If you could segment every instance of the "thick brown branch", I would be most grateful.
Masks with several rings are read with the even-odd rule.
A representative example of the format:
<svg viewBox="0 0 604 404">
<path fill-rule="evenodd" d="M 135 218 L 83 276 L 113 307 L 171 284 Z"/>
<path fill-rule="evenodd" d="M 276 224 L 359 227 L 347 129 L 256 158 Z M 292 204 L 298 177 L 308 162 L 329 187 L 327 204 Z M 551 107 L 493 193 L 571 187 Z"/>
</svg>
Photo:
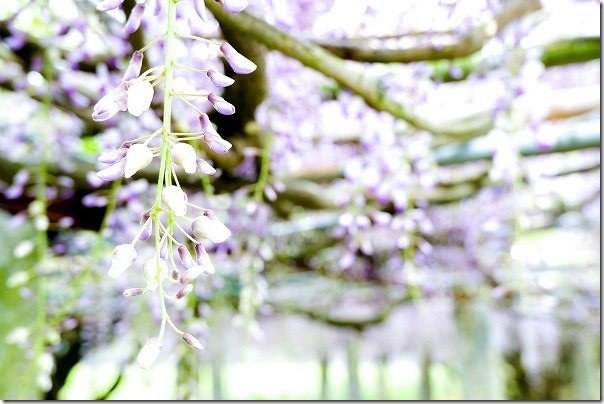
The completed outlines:
<svg viewBox="0 0 604 404">
<path fill-rule="evenodd" d="M 491 126 L 491 122 L 479 119 L 478 125 L 466 122 L 460 128 L 450 124 L 445 127 L 437 127 L 413 112 L 405 106 L 391 99 L 376 82 L 353 69 L 342 60 L 319 46 L 307 41 L 296 38 L 245 12 L 232 15 L 223 10 L 221 6 L 212 0 L 206 0 L 206 5 L 223 27 L 230 30 L 237 31 L 267 46 L 299 61 L 303 64 L 331 78 L 361 97 L 371 107 L 377 110 L 387 112 L 417 128 L 437 134 L 455 137 L 475 137 L 486 133 Z"/>
<path fill-rule="evenodd" d="M 360 39 L 341 40 L 336 43 L 330 42 L 316 42 L 324 48 L 336 55 L 345 59 L 366 62 L 391 63 L 409 63 L 413 62 L 456 58 L 468 56 L 482 49 L 486 43 L 511 22 L 523 16 L 540 9 L 541 5 L 539 0 L 511 0 L 504 4 L 500 11 L 490 19 L 461 37 L 454 43 L 442 46 L 432 45 L 409 48 L 391 47 L 369 47 L 366 40 Z M 397 39 L 391 39 L 386 43 L 391 43 Z"/>
</svg>

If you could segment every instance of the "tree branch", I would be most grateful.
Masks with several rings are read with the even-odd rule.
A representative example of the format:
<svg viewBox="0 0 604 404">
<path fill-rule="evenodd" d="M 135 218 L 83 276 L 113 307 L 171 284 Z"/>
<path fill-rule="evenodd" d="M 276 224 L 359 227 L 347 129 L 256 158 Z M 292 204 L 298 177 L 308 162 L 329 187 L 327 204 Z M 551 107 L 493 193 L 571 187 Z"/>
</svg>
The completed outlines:
<svg viewBox="0 0 604 404">
<path fill-rule="evenodd" d="M 483 48 L 486 43 L 496 35 L 511 22 L 523 16 L 540 9 L 541 5 L 539 0 L 511 0 L 504 4 L 500 11 L 490 19 L 461 37 L 455 43 L 442 46 L 432 45 L 409 48 L 391 47 L 367 47 L 367 39 L 347 39 L 341 40 L 336 43 L 320 41 L 315 41 L 323 48 L 344 59 L 366 62 L 389 63 L 409 63 L 414 62 L 456 58 L 469 56 Z M 397 39 L 391 39 L 384 44 L 391 44 Z"/>
<path fill-rule="evenodd" d="M 451 125 L 444 127 L 437 127 L 413 112 L 405 106 L 391 99 L 377 83 L 356 70 L 352 69 L 341 59 L 317 45 L 305 40 L 300 40 L 245 12 L 232 15 L 223 10 L 219 4 L 212 0 L 205 0 L 206 6 L 214 15 L 220 24 L 227 29 L 240 32 L 267 46 L 299 61 L 306 66 L 324 74 L 361 97 L 371 107 L 377 110 L 387 112 L 407 122 L 413 127 L 431 132 L 435 134 L 456 137 L 474 137 L 487 133 L 492 123 L 490 119 L 481 119 L 482 114 L 475 119 L 467 120 L 458 127 Z"/>
</svg>

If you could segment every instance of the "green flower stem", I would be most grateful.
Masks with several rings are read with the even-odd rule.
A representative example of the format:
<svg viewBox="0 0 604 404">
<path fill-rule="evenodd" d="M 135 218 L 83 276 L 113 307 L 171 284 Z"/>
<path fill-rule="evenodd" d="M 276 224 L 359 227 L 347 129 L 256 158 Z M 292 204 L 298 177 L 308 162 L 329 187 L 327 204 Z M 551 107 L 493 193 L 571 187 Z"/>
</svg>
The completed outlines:
<svg viewBox="0 0 604 404">
<path fill-rule="evenodd" d="M 164 33 L 156 38 L 138 51 L 143 52 L 144 52 L 160 40 L 166 36 L 166 33 Z"/>
<path fill-rule="evenodd" d="M 222 42 L 216 41 L 201 37 L 187 34 L 178 33 L 176 34 L 178 37 L 185 38 L 195 40 L 206 43 L 215 45 L 220 46 L 224 43 Z"/>
<path fill-rule="evenodd" d="M 164 89 L 164 107 L 162 135 L 163 139 L 160 153 L 161 157 L 160 168 L 157 187 L 155 203 L 151 213 L 155 217 L 157 225 L 155 229 L 156 261 L 158 286 L 162 313 L 162 321 L 159 338 L 163 340 L 166 322 L 179 334 L 184 334 L 172 322 L 166 310 L 161 269 L 159 264 L 160 260 L 160 255 L 161 241 L 160 232 L 162 227 L 159 216 L 161 211 L 161 204 L 162 192 L 164 184 L 167 186 L 171 185 L 171 171 L 168 167 L 171 165 L 170 152 L 169 148 L 171 143 L 170 136 L 171 132 L 172 98 L 172 85 L 174 72 L 173 51 L 175 38 L 176 4 L 176 0 L 169 0 L 167 12 L 167 26 L 165 56 L 165 67 L 164 76 L 165 80 Z M 165 231 L 170 236 L 168 242 L 168 251 L 172 251 L 173 244 L 171 235 L 173 231 L 172 228 L 174 221 L 173 214 L 168 211 L 168 225 Z"/>
</svg>

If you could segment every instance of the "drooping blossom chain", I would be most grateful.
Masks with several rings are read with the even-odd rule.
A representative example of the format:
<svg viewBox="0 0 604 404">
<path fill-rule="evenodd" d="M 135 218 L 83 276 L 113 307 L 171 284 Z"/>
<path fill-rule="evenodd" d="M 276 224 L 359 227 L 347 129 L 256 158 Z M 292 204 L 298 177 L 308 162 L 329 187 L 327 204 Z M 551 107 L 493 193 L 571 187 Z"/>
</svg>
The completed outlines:
<svg viewBox="0 0 604 404">
<path fill-rule="evenodd" d="M 217 88 L 233 85 L 234 80 L 213 69 L 201 70 L 173 63 L 173 45 L 178 38 L 198 40 L 218 47 L 235 73 L 242 74 L 252 73 L 257 66 L 239 53 L 229 44 L 177 32 L 175 28 L 177 0 L 167 0 L 167 31 L 138 51 L 134 52 L 120 84 L 97 102 L 91 117 L 96 121 L 106 121 L 122 110 L 138 117 L 150 108 L 156 85 L 164 83 L 163 125 L 151 134 L 124 142 L 119 148 L 98 157 L 99 163 L 109 165 L 96 174 L 105 181 L 114 181 L 122 177 L 130 178 L 150 164 L 155 157 L 161 157 L 155 203 L 142 217 L 139 230 L 131 243 L 115 246 L 108 275 L 115 278 L 134 265 L 137 259 L 136 244 L 154 237 L 155 255 L 142 265 L 146 286 L 126 289 L 122 294 L 126 297 L 136 296 L 151 292 L 158 292 L 162 314 L 159 335 L 148 340 L 139 353 L 137 360 L 141 368 L 147 368 L 155 362 L 162 348 L 166 324 L 182 337 L 185 342 L 196 349 L 203 349 L 201 343 L 192 335 L 179 329 L 172 321 L 166 309 L 165 299 L 181 299 L 194 290 L 193 281 L 203 274 L 212 275 L 215 269 L 201 241 L 206 239 L 216 244 L 225 241 L 231 233 L 212 211 L 190 203 L 177 178 L 177 166 L 187 174 L 213 175 L 216 171 L 207 161 L 197 157 L 195 149 L 187 141 L 202 140 L 216 153 L 225 154 L 232 145 L 220 136 L 207 116 L 190 102 L 188 98 L 205 99 L 221 114 L 230 115 L 235 113 L 235 107 L 214 92 L 177 93 L 173 90 L 174 69 L 193 71 L 206 75 Z M 198 112 L 201 130 L 197 132 L 172 132 L 172 100 L 175 96 Z M 160 40 L 165 40 L 165 65 L 151 68 L 141 74 L 144 52 Z M 139 28 L 148 2 L 142 1 L 134 7 L 124 27 L 124 33 L 130 34 Z M 230 13 L 241 12 L 247 5 L 247 1 L 233 0 L 216 0 Z M 120 7 L 124 0 L 103 0 L 96 7 L 105 12 Z M 203 0 L 193 0 L 198 15 L 204 21 L 208 20 Z M 179 231 L 193 245 L 194 255 L 186 244 L 175 239 L 175 231 Z M 179 285 L 172 296 L 163 288 L 166 283 Z M 162 137 L 161 147 L 149 147 L 150 142 L 158 136 Z M 190 231 L 180 225 L 178 220 L 188 222 Z M 175 262 L 174 255 L 178 256 L 179 266 Z M 156 8 L 162 4 L 156 0 Z"/>
</svg>

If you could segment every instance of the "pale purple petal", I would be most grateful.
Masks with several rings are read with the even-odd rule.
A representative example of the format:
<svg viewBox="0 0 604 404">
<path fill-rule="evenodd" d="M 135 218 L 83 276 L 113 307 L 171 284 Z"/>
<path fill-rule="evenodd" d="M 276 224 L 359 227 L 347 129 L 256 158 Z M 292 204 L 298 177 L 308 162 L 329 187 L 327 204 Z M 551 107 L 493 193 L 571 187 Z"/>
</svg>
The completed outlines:
<svg viewBox="0 0 604 404">
<path fill-rule="evenodd" d="M 123 160 L 108 167 L 98 172 L 97 175 L 100 178 L 106 181 L 114 181 L 124 176 L 124 171 L 126 160 L 127 159 L 123 159 Z"/>
<path fill-rule="evenodd" d="M 219 154 L 225 154 L 232 146 L 229 142 L 221 138 L 218 134 L 210 132 L 205 132 L 203 136 L 204 141 L 207 143 L 211 150 Z"/>
<path fill-rule="evenodd" d="M 208 20 L 207 14 L 204 2 L 204 0 L 194 0 L 194 7 L 196 12 L 202 21 L 207 22 Z"/>
<path fill-rule="evenodd" d="M 135 51 L 132 56 L 128 67 L 121 81 L 128 81 L 135 78 L 139 77 L 142 65 L 143 59 L 143 53 L 139 51 Z"/>
<path fill-rule="evenodd" d="M 231 85 L 236 81 L 231 78 L 215 70 L 211 69 L 206 73 L 209 78 L 216 87 L 226 87 Z"/>
<path fill-rule="evenodd" d="M 96 5 L 97 10 L 102 11 L 107 11 L 112 10 L 117 8 L 122 4 L 124 0 L 104 0 L 99 3 Z"/>
<path fill-rule="evenodd" d="M 213 93 L 208 94 L 208 99 L 214 108 L 220 113 L 224 115 L 231 115 L 235 113 L 235 107 L 221 97 Z"/>
<path fill-rule="evenodd" d="M 238 13 L 244 10 L 248 5 L 248 1 L 246 0 L 216 0 L 226 11 L 232 14 Z"/>
<path fill-rule="evenodd" d="M 145 9 L 145 3 L 140 3 L 135 6 L 130 15 L 123 30 L 124 34 L 129 35 L 138 30 L 140 26 L 143 16 Z"/>
<path fill-rule="evenodd" d="M 242 74 L 247 74 L 252 72 L 256 70 L 257 66 L 252 62 L 248 59 L 236 51 L 228 42 L 224 42 L 220 47 L 220 49 L 227 60 L 227 61 L 235 73 Z"/>
</svg>

